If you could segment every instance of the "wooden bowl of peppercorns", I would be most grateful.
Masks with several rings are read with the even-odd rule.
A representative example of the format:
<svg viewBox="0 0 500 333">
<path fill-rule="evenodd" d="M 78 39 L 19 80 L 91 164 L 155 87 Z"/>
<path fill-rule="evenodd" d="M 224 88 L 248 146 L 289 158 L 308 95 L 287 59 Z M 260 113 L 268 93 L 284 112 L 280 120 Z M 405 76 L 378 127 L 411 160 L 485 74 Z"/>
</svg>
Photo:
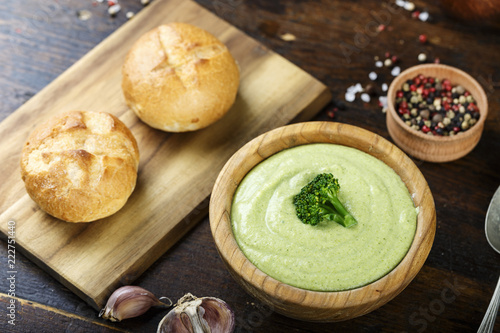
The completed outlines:
<svg viewBox="0 0 500 333">
<path fill-rule="evenodd" d="M 486 95 L 483 89 L 475 79 L 463 71 L 450 66 L 439 64 L 425 64 L 412 67 L 404 71 L 394 79 L 389 88 L 387 97 L 388 105 L 386 119 L 387 127 L 390 135 L 396 144 L 408 154 L 418 159 L 431 162 L 447 162 L 459 159 L 469 153 L 476 146 L 480 139 L 488 111 L 488 104 Z"/>
</svg>

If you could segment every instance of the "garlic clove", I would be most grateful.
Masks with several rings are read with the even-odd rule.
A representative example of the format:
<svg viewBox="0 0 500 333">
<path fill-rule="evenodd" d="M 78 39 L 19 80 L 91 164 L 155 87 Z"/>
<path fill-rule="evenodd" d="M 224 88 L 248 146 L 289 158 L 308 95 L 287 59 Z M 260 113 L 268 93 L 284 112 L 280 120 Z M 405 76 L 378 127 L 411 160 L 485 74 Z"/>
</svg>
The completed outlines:
<svg viewBox="0 0 500 333">
<path fill-rule="evenodd" d="M 198 298 L 188 293 L 181 298 L 170 312 L 163 318 L 158 327 L 157 333 L 230 333 L 234 331 L 235 323 L 234 313 L 224 301 L 220 299 L 212 297 L 206 297 Z"/>
<path fill-rule="evenodd" d="M 99 312 L 99 317 L 115 322 L 141 315 L 148 311 L 153 306 L 161 306 L 170 307 L 172 303 L 169 298 L 163 297 L 159 299 L 146 289 L 136 286 L 123 286 L 114 291 L 108 300 L 106 306 Z M 165 299 L 168 302 L 161 302 Z"/>
</svg>

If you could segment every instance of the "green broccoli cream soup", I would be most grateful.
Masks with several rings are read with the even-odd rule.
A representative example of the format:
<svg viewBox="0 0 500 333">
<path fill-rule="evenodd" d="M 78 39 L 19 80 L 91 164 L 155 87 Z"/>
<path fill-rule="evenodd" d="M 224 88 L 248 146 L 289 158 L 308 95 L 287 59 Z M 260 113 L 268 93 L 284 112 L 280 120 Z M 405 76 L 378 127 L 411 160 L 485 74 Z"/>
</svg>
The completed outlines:
<svg viewBox="0 0 500 333">
<path fill-rule="evenodd" d="M 319 291 L 338 291 L 351 289 L 368 284 L 386 275 L 402 260 L 411 245 L 416 230 L 417 212 L 407 188 L 398 175 L 388 166 L 374 157 L 356 149 L 334 144 L 309 144 L 288 149 L 273 155 L 256 166 L 245 176 L 234 195 L 231 212 L 231 223 L 236 240 L 243 253 L 258 268 L 275 279 L 300 288 Z M 332 173 L 338 180 L 340 187 L 338 198 L 351 215 L 357 220 L 357 224 L 348 228 L 332 221 L 323 221 L 316 225 L 304 224 L 297 216 L 292 198 L 319 173 Z"/>
</svg>

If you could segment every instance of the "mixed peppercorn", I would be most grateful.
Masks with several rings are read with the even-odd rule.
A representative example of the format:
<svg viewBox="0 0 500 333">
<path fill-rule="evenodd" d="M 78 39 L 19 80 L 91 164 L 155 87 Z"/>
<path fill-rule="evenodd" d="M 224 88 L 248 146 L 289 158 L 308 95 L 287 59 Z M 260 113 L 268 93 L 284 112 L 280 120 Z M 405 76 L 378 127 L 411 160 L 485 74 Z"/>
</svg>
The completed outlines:
<svg viewBox="0 0 500 333">
<path fill-rule="evenodd" d="M 452 86 L 450 80 L 424 76 L 421 73 L 412 79 L 406 81 L 396 93 L 395 107 L 396 111 L 404 122 L 409 126 L 414 129 L 430 135 L 445 136 L 451 136 L 469 129 L 476 123 L 480 116 L 479 110 L 472 95 L 462 85 Z"/>
</svg>

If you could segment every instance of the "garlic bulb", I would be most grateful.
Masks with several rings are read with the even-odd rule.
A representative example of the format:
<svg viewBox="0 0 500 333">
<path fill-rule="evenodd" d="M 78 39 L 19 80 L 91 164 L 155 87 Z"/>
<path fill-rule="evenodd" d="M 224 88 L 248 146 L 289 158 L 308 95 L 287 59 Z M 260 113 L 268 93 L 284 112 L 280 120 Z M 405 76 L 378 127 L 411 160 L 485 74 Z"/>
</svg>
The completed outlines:
<svg viewBox="0 0 500 333">
<path fill-rule="evenodd" d="M 198 298 L 188 293 L 181 298 L 170 312 L 163 318 L 158 327 L 157 333 L 230 333 L 234 331 L 235 323 L 234 313 L 224 301 L 213 297 L 206 297 Z"/>
<path fill-rule="evenodd" d="M 143 314 L 153 306 L 161 306 L 170 307 L 172 303 L 169 298 L 163 297 L 157 299 L 152 293 L 145 289 L 137 286 L 123 286 L 114 291 L 108 300 L 106 306 L 100 311 L 99 316 L 105 319 L 108 319 L 113 322 L 121 321 L 121 320 L 138 316 Z M 162 302 L 163 299 L 167 300 L 167 303 Z"/>
</svg>

